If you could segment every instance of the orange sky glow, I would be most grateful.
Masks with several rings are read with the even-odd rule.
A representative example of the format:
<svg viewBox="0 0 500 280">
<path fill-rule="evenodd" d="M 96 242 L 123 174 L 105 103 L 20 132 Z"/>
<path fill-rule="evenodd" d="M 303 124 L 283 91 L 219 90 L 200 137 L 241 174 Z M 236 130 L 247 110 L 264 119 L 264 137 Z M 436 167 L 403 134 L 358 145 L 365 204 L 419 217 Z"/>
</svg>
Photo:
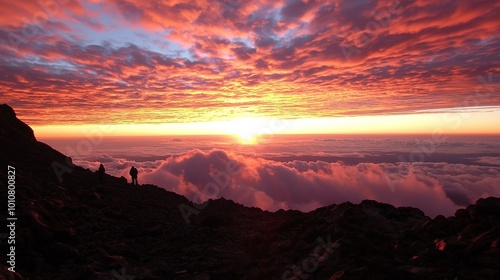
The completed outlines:
<svg viewBox="0 0 500 280">
<path fill-rule="evenodd" d="M 67 126 L 56 125 L 34 126 L 34 130 L 37 136 L 44 138 L 73 137 L 85 137 L 93 135 L 124 136 L 185 135 L 220 135 L 229 134 L 241 136 L 243 142 L 249 141 L 257 135 L 282 134 L 320 134 L 324 133 L 337 134 L 425 134 L 433 133 L 452 134 L 500 134 L 500 112 L 468 112 L 464 111 L 459 113 L 442 113 L 410 115 L 370 116 L 356 117 L 318 118 L 286 120 L 269 118 L 242 118 L 229 121 L 163 124 L 118 124 L 71 125 Z"/>
</svg>

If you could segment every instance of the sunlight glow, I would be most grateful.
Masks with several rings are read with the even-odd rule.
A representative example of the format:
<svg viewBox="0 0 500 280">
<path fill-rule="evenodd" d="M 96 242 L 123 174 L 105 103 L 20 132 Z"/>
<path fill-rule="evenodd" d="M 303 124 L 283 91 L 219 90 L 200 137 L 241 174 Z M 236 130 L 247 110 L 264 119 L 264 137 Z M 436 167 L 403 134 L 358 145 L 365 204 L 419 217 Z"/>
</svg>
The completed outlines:
<svg viewBox="0 0 500 280">
<path fill-rule="evenodd" d="M 243 133 L 238 135 L 240 143 L 243 144 L 248 145 L 253 144 L 257 144 L 257 135 L 248 133 Z"/>
<path fill-rule="evenodd" d="M 253 145 L 263 141 L 264 135 L 281 134 L 392 134 L 413 134 L 432 133 L 437 130 L 449 134 L 500 134 L 500 109 L 493 110 L 489 109 L 478 112 L 462 112 L 428 113 L 401 115 L 322 118 L 296 119 L 282 120 L 272 118 L 258 117 L 237 118 L 233 120 L 197 123 L 134 124 L 73 125 L 63 126 L 32 126 L 37 137 L 47 138 L 68 137 L 132 136 L 177 135 L 234 135 L 241 144 Z"/>
<path fill-rule="evenodd" d="M 262 134 L 269 133 L 266 129 L 266 124 L 271 121 L 266 118 L 252 118 L 249 117 L 245 118 L 238 118 L 233 120 L 229 122 L 226 133 L 236 135 L 240 139 L 238 139 L 241 144 L 249 145 L 258 144 L 258 136 Z"/>
</svg>

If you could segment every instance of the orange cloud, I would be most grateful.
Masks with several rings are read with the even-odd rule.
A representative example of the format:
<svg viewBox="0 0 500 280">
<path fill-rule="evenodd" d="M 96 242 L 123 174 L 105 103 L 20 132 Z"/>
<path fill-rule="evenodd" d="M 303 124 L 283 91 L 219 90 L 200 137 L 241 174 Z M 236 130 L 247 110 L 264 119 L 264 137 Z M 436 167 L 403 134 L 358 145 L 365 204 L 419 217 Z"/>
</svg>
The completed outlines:
<svg viewBox="0 0 500 280">
<path fill-rule="evenodd" d="M 217 120 L 231 117 L 233 111 L 287 118 L 413 113 L 420 110 L 439 109 L 461 106 L 470 98 L 474 106 L 499 106 L 500 99 L 497 93 L 500 65 L 498 61 L 500 23 L 497 18 L 500 8 L 498 1 L 346 1 L 303 1 L 299 0 L 265 1 L 220 0 L 216 1 L 107 1 L 32 0 L 5 3 L 0 23 L 0 74 L 0 95 L 3 101 L 14 105 L 22 118 L 31 124 L 122 122 L 132 118 L 150 122 L 184 122 Z"/>
</svg>

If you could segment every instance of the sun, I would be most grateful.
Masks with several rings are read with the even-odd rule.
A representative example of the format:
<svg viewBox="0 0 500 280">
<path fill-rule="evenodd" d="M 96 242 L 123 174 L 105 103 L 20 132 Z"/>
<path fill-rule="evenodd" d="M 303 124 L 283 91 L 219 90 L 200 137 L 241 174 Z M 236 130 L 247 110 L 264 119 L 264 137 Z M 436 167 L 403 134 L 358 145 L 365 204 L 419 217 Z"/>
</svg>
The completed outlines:
<svg viewBox="0 0 500 280">
<path fill-rule="evenodd" d="M 240 143 L 243 144 L 248 145 L 257 144 L 257 135 L 252 133 L 241 133 L 237 135 L 239 138 Z"/>
<path fill-rule="evenodd" d="M 228 129 L 227 133 L 237 136 L 238 140 L 241 144 L 248 145 L 253 145 L 258 144 L 258 136 L 263 133 L 262 124 L 265 123 L 263 118 L 238 118 L 229 122 Z"/>
</svg>

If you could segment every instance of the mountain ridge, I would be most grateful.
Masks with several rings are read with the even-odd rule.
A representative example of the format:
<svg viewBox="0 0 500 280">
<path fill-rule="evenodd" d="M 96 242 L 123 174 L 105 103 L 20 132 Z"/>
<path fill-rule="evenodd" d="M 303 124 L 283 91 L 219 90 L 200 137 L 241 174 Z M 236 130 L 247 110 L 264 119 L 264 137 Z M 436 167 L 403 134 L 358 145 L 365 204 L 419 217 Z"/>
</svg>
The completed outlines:
<svg viewBox="0 0 500 280">
<path fill-rule="evenodd" d="M 500 277 L 500 199 L 492 197 L 481 199 L 464 209 L 457 210 L 454 216 L 429 218 L 419 208 L 399 207 L 366 199 L 357 205 L 349 202 L 319 208 L 307 213 L 293 210 L 270 212 L 253 207 L 247 207 L 223 198 L 212 200 L 202 206 L 192 203 L 184 197 L 152 185 L 132 186 L 123 178 L 105 176 L 103 184 L 99 184 L 97 173 L 72 164 L 71 159 L 47 145 L 37 141 L 31 128 L 18 119 L 10 106 L 3 104 L 0 108 L 0 118 L 4 124 L 0 129 L 2 178 L 7 178 L 7 165 L 16 169 L 16 273 L 9 272 L 6 254 L 2 254 L 0 279 L 103 279 L 251 279 L 494 279 Z M 195 209 L 188 225 L 178 208 L 182 205 Z M 2 180 L 2 197 L 8 197 L 6 180 Z M 0 246 L 2 253 L 9 249 L 5 241 Z M 1 218 L 5 221 L 9 215 L 2 210 Z"/>
</svg>

